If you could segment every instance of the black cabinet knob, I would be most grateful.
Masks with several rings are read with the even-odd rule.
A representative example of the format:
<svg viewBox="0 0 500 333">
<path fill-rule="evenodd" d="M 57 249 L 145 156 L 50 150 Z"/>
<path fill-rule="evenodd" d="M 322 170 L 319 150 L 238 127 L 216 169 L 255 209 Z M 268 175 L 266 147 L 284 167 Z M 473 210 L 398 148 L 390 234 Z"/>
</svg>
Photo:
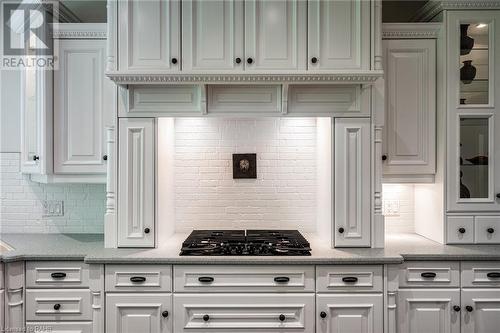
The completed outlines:
<svg viewBox="0 0 500 333">
<path fill-rule="evenodd" d="M 107 161 L 108 159 L 108 155 L 103 155 L 103 157 L 102 157 L 104 161 Z"/>
<path fill-rule="evenodd" d="M 253 58 L 247 58 L 247 62 L 248 64 L 252 64 L 253 62 Z"/>
<path fill-rule="evenodd" d="M 60 304 L 54 304 L 53 308 L 55 309 L 53 310 L 58 310 L 62 307 L 61 306 Z"/>
<path fill-rule="evenodd" d="M 146 281 L 146 277 L 138 276 L 132 276 L 134 277 L 130 277 L 130 281 L 134 283 L 142 283 Z"/>
<path fill-rule="evenodd" d="M 385 155 L 382 155 L 382 160 L 385 161 L 387 160 L 387 155 L 383 154 Z"/>
<path fill-rule="evenodd" d="M 468 312 L 472 312 L 473 311 L 473 307 L 469 305 L 468 305 L 465 307 Z"/>
<path fill-rule="evenodd" d="M 172 64 L 175 64 L 173 65 L 177 64 L 178 61 L 177 58 L 172 58 L 171 60 Z"/>
<path fill-rule="evenodd" d="M 213 277 L 203 276 L 205 277 L 199 277 L 198 280 L 199 282 L 204 283 L 211 283 L 215 280 L 214 279 Z"/>
<path fill-rule="evenodd" d="M 241 62 L 241 58 L 237 57 L 235 60 L 236 64 L 240 64 Z"/>
<path fill-rule="evenodd" d="M 33 161 L 38 161 L 40 159 L 38 155 L 35 155 L 32 157 Z"/>
<path fill-rule="evenodd" d="M 500 199 L 500 193 L 497 193 L 496 196 L 497 199 Z"/>
<path fill-rule="evenodd" d="M 210 316 L 206 314 L 206 315 L 203 316 L 203 321 L 208 322 L 210 320 Z"/>
<path fill-rule="evenodd" d="M 279 320 L 283 322 L 283 320 L 284 322 L 286 318 L 284 314 L 280 314 L 279 316 Z"/>
<path fill-rule="evenodd" d="M 341 234 L 343 234 L 345 230 L 343 227 L 339 227 L 341 228 L 338 228 L 338 232 Z"/>
<path fill-rule="evenodd" d="M 168 311 L 163 311 L 162 314 L 163 317 L 166 318 L 168 317 L 169 313 Z"/>
<path fill-rule="evenodd" d="M 287 283 L 291 280 L 289 279 L 291 278 L 283 276 L 281 277 L 275 277 L 274 280 L 276 283 Z"/>
<path fill-rule="evenodd" d="M 491 228 L 491 227 L 487 229 L 487 232 L 491 234 L 493 234 L 495 230 L 493 229 L 495 228 Z"/>
<path fill-rule="evenodd" d="M 460 306 L 456 305 L 454 307 L 453 305 L 453 309 L 455 312 L 459 312 L 461 310 Z"/>
<path fill-rule="evenodd" d="M 312 57 L 311 59 L 311 63 L 316 64 L 318 62 L 318 58 L 316 57 Z"/>
<path fill-rule="evenodd" d="M 500 272 L 489 272 L 488 274 L 487 272 L 487 277 L 489 278 L 496 279 L 500 278 Z"/>
<path fill-rule="evenodd" d="M 66 273 L 62 272 L 53 272 L 55 273 L 51 273 L 51 277 L 55 279 L 62 279 L 66 277 Z"/>
<path fill-rule="evenodd" d="M 144 233 L 149 234 L 150 232 L 150 228 L 145 228 L 144 231 Z"/>
<path fill-rule="evenodd" d="M 327 313 L 323 311 L 321 312 L 320 313 L 320 317 L 324 319 L 325 318 L 327 317 Z"/>
<path fill-rule="evenodd" d="M 430 278 L 432 279 L 436 277 L 436 273 L 432 272 L 423 272 L 422 274 L 421 272 L 421 277 L 426 278 Z"/>
<path fill-rule="evenodd" d="M 466 231 L 466 229 L 462 227 L 458 229 L 459 233 L 464 234 Z"/>
</svg>

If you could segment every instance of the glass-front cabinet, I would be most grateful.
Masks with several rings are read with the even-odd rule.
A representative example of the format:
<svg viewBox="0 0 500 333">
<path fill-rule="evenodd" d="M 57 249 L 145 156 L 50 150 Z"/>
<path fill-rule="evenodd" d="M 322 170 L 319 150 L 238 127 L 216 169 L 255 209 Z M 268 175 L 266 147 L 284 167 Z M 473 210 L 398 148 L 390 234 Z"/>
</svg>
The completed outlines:
<svg viewBox="0 0 500 333">
<path fill-rule="evenodd" d="M 448 110 L 447 119 L 448 127 L 447 208 L 448 212 L 472 211 L 494 211 L 500 209 L 500 11 L 458 11 L 447 13 L 447 64 Z"/>
</svg>

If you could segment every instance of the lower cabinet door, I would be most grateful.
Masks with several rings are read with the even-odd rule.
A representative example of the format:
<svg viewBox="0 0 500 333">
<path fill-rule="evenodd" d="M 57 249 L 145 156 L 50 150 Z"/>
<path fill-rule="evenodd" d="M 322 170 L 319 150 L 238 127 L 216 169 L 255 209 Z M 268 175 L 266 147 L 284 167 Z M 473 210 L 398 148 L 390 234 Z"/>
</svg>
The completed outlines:
<svg viewBox="0 0 500 333">
<path fill-rule="evenodd" d="M 454 306 L 460 306 L 460 289 L 408 289 L 408 290 L 398 290 L 398 317 L 397 319 L 399 328 L 398 332 L 407 333 L 460 333 L 460 312 L 454 310 Z"/>
<path fill-rule="evenodd" d="M 383 332 L 383 294 L 318 294 L 316 304 L 317 327 L 316 332 L 321 333 L 374 333 Z"/>
<path fill-rule="evenodd" d="M 46 332 L 55 333 L 92 333 L 92 322 L 28 322 L 26 325 L 26 332 L 37 333 L 48 333 Z"/>
<path fill-rule="evenodd" d="M 106 299 L 106 333 L 172 333 L 172 311 L 171 310 L 172 298 L 171 294 L 155 293 L 120 293 L 118 294 L 107 294 Z"/>
<path fill-rule="evenodd" d="M 256 294 L 174 294 L 174 311 L 175 315 L 174 328 L 175 333 L 189 332 L 246 333 L 254 332 L 269 333 L 275 332 L 283 333 L 287 332 L 294 333 L 309 333 L 314 332 L 314 293 L 280 294 Z"/>
<path fill-rule="evenodd" d="M 472 289 L 468 290 L 462 289 L 462 333 L 495 333 L 500 332 L 500 289 Z"/>
</svg>

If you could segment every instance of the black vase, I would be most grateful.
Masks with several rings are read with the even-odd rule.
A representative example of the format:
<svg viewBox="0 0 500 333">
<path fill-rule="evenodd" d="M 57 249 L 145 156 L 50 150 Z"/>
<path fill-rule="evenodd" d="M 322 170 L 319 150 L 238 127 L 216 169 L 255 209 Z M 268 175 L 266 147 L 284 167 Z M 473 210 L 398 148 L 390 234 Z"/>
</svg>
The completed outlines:
<svg viewBox="0 0 500 333">
<path fill-rule="evenodd" d="M 474 39 L 468 36 L 468 30 L 469 24 L 461 24 L 460 27 L 461 31 L 460 46 L 460 53 L 461 55 L 465 55 L 469 54 L 472 49 L 474 45 Z"/>
<path fill-rule="evenodd" d="M 476 75 L 476 69 L 472 64 L 472 60 L 465 60 L 467 61 L 463 61 L 463 66 L 460 70 L 460 80 L 465 84 L 470 84 L 474 79 Z"/>
</svg>

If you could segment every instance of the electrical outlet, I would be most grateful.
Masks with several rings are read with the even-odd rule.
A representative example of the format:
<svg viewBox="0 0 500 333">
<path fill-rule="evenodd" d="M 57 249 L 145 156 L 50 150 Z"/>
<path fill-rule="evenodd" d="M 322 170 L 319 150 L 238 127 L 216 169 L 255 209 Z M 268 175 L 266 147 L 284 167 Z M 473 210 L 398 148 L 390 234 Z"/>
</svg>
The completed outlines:
<svg viewBox="0 0 500 333">
<path fill-rule="evenodd" d="M 399 200 L 384 200 L 383 205 L 383 215 L 386 216 L 399 216 L 400 207 L 400 203 Z"/>
<path fill-rule="evenodd" d="M 45 200 L 43 203 L 44 212 L 43 216 L 46 217 L 51 217 L 64 216 L 64 206 L 63 201 L 55 200 Z"/>
</svg>

